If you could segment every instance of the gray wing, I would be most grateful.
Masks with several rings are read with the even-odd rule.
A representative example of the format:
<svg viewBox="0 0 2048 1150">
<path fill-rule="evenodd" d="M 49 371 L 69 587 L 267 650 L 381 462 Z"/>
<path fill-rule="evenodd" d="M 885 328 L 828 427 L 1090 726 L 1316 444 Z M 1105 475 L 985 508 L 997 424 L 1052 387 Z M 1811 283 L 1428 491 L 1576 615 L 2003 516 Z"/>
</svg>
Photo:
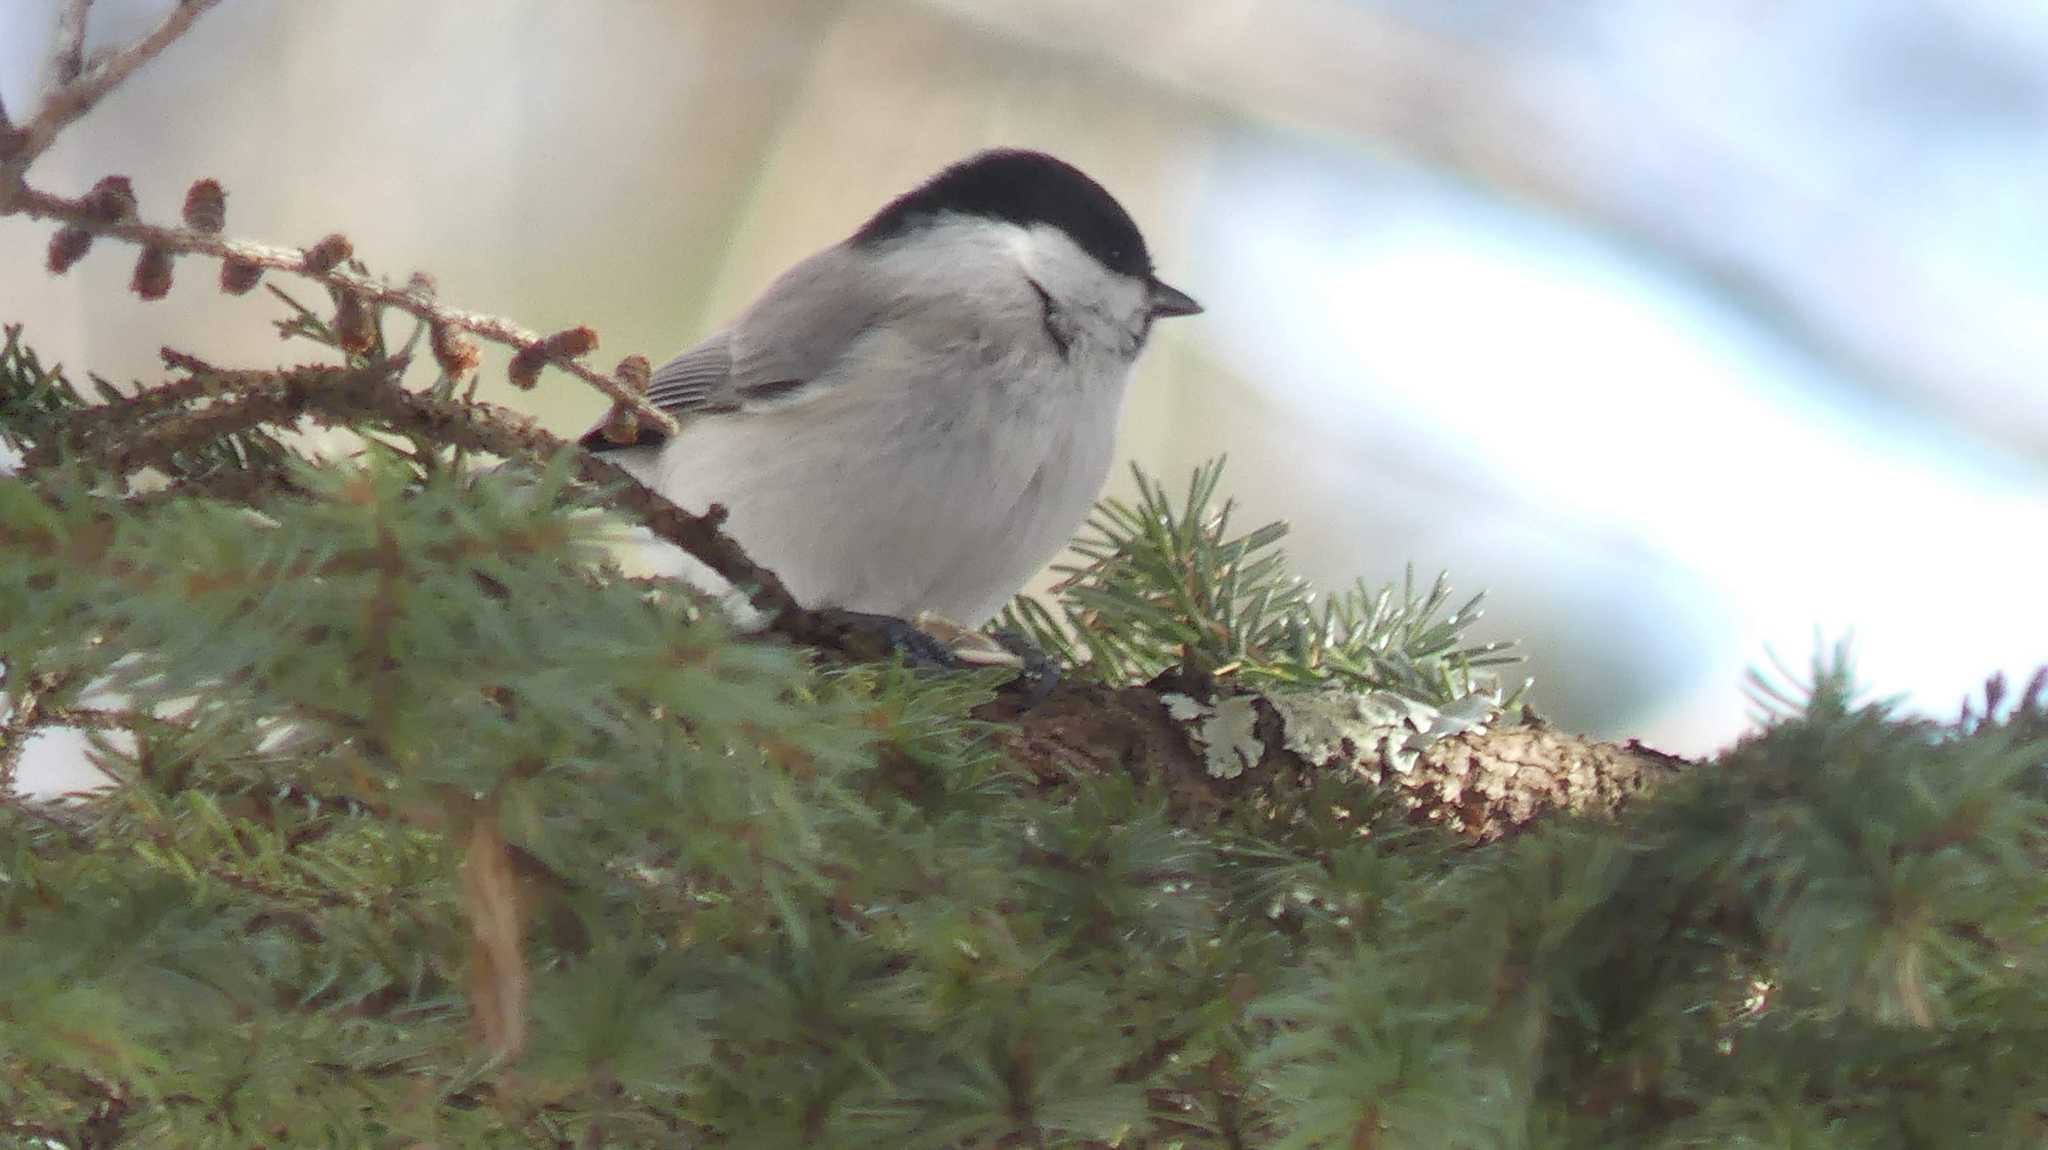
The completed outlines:
<svg viewBox="0 0 2048 1150">
<path fill-rule="evenodd" d="M 655 405 L 677 415 L 704 409 L 733 406 L 731 332 L 724 331 L 681 353 L 658 368 L 651 377 L 647 397 Z"/>
<path fill-rule="evenodd" d="M 730 328 L 713 335 L 661 365 L 651 376 L 648 399 L 677 417 L 739 414 L 790 407 L 814 397 L 838 381 L 834 369 L 851 345 L 883 316 L 887 295 L 843 246 L 835 246 L 806 259 L 781 276 Z M 601 450 L 606 446 L 600 428 L 582 437 L 585 447 Z M 637 446 L 660 442 L 660 433 L 643 428 Z"/>
</svg>

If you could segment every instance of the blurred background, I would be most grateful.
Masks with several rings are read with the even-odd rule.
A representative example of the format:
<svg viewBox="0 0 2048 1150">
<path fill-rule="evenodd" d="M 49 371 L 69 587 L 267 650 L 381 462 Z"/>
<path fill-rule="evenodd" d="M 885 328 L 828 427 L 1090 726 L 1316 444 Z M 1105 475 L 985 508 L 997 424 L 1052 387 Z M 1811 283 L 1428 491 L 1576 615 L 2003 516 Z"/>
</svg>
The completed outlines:
<svg viewBox="0 0 2048 1150">
<path fill-rule="evenodd" d="M 2048 656 L 2048 5 L 1998 0 L 791 0 L 226 3 L 62 140 L 31 178 L 69 194 L 114 171 L 132 176 L 147 216 L 171 221 L 191 180 L 212 175 L 229 189 L 229 233 L 292 245 L 341 229 L 377 273 L 433 272 L 445 300 L 546 330 L 586 322 L 602 332 L 601 362 L 638 350 L 658 360 L 715 328 L 790 262 L 848 233 L 888 197 L 984 145 L 1033 145 L 1067 157 L 1111 187 L 1146 229 L 1163 276 L 1207 304 L 1204 317 L 1163 326 L 1141 368 L 1122 433 L 1125 456 L 1169 478 L 1220 452 L 1245 519 L 1288 518 L 1297 567 L 1326 587 L 1448 570 L 1460 590 L 1491 590 L 1485 634 L 1525 639 L 1538 707 L 1573 728 L 1695 754 L 1727 743 L 1747 726 L 1740 674 L 1773 651 L 1803 666 L 1817 642 L 1853 632 L 1866 680 L 1946 713 L 1996 669 L 2023 677 Z M 146 305 L 124 291 L 133 254 L 105 244 L 61 280 L 43 272 L 47 227 L 0 219 L 0 313 L 49 358 L 120 379 L 160 379 L 156 348 L 169 341 L 222 363 L 278 363 L 271 301 L 218 295 L 212 266 L 187 261 L 169 301 Z M 54 24 L 55 0 L 0 0 L 0 98 L 27 112 Z M 566 377 L 522 395 L 488 371 L 487 395 L 579 432 L 604 405 Z M 169 0 L 99 0 L 89 46 L 139 36 Z"/>
</svg>

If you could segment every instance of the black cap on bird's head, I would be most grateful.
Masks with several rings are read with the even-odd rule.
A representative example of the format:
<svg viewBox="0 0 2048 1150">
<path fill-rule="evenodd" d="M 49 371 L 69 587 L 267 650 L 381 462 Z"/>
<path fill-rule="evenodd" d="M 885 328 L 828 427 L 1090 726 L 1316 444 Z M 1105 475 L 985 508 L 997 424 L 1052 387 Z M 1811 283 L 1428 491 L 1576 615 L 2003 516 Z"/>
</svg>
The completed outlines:
<svg viewBox="0 0 2048 1150">
<path fill-rule="evenodd" d="M 1106 189 L 1077 168 L 1048 154 L 1021 149 L 999 149 L 982 152 L 948 167 L 923 184 L 888 203 L 852 236 L 855 246 L 878 245 L 901 236 L 944 214 L 977 216 L 1025 226 L 1040 224 L 1058 228 L 1086 253 L 1109 270 L 1145 281 L 1151 293 L 1153 314 L 1160 317 L 1197 314 L 1202 309 L 1192 298 L 1156 279 L 1143 236 L 1130 216 Z"/>
</svg>

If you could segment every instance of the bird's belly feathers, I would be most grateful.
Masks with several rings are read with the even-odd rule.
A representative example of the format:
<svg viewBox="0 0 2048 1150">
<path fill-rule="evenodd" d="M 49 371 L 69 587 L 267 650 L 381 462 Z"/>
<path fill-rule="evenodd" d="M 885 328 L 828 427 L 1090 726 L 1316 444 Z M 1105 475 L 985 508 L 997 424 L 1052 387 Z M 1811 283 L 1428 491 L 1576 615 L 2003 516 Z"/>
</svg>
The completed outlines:
<svg viewBox="0 0 2048 1150">
<path fill-rule="evenodd" d="M 978 624 L 994 614 L 1074 534 L 1100 491 L 1112 459 L 1123 382 L 1120 377 L 1008 390 L 998 387 L 936 403 L 903 396 L 864 397 L 851 387 L 819 398 L 794 411 L 698 421 L 666 445 L 653 469 L 657 487 L 691 511 L 719 502 L 729 510 L 727 528 L 755 560 L 779 574 L 800 602 L 908 617 L 929 610 L 963 623 Z M 677 555 L 659 566 L 691 578 Z"/>
</svg>

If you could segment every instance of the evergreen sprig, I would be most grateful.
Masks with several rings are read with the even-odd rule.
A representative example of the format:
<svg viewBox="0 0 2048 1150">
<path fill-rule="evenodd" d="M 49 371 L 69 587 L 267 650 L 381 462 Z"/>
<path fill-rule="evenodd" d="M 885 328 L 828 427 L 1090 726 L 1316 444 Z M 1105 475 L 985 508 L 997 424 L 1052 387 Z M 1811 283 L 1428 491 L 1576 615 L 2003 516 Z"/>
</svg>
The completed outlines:
<svg viewBox="0 0 2048 1150">
<path fill-rule="evenodd" d="M 22 325 L 7 325 L 0 348 L 0 442 L 18 452 L 51 439 L 63 428 L 93 420 L 94 400 L 82 394 L 61 367 L 46 366 L 22 338 Z M 220 437 L 167 457 L 161 470 L 169 480 L 202 482 L 232 475 L 256 477 L 274 476 L 296 454 L 269 428 L 253 428 Z M 131 399 L 136 392 L 125 392 L 96 374 L 90 378 L 99 403 Z"/>
<path fill-rule="evenodd" d="M 1080 675 L 1111 684 L 1145 682 L 1171 667 L 1287 688 L 1339 684 L 1357 690 L 1387 689 L 1428 704 L 1447 705 L 1472 693 L 1477 673 L 1517 661 L 1511 641 L 1472 642 L 1464 633 L 1481 617 L 1482 592 L 1450 610 L 1451 587 L 1445 574 L 1418 592 L 1412 566 L 1401 584 L 1373 588 L 1362 582 L 1339 594 L 1320 595 L 1290 570 L 1280 543 L 1289 529 L 1284 522 L 1269 523 L 1243 534 L 1232 534 L 1233 501 L 1216 499 L 1225 463 L 1220 458 L 1198 466 L 1178 503 L 1162 484 L 1134 467 L 1138 502 L 1104 498 L 1073 548 L 1082 561 L 1055 567 L 1062 577 L 1053 590 L 1053 608 L 1022 595 L 1007 607 L 995 626 L 1025 635 Z"/>
</svg>

